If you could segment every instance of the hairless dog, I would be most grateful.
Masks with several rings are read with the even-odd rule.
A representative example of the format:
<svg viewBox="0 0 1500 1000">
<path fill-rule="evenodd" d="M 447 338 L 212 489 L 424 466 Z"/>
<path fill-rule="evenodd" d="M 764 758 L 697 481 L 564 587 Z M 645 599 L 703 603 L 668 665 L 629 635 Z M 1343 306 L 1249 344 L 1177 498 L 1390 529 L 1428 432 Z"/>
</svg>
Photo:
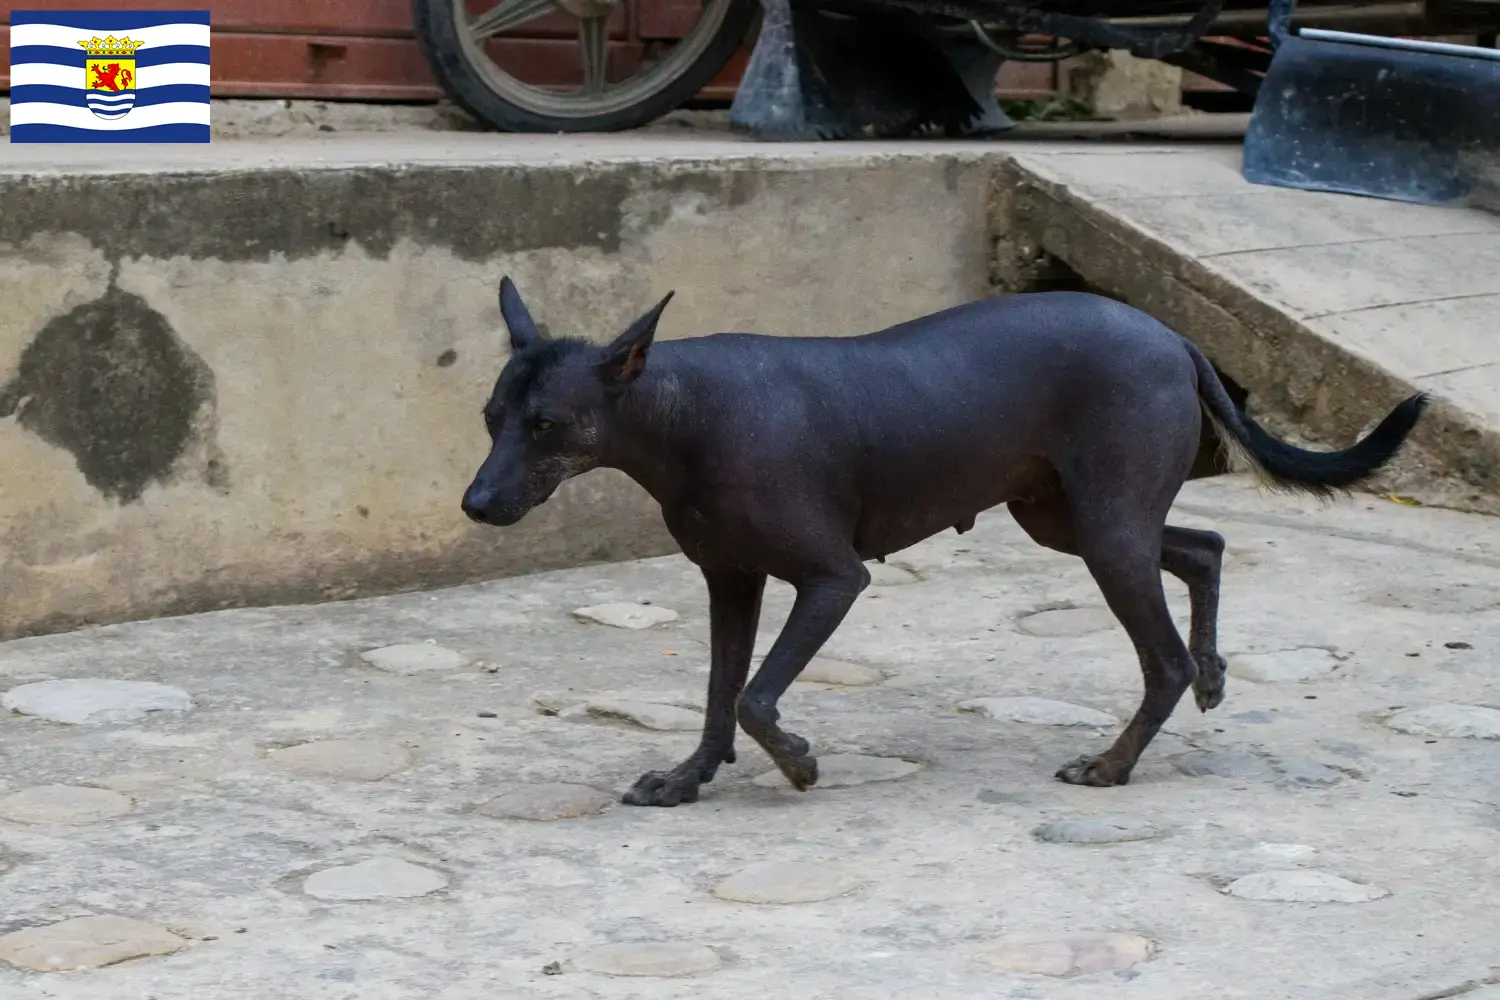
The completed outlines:
<svg viewBox="0 0 1500 1000">
<path fill-rule="evenodd" d="M 462 510 L 476 522 L 506 527 L 549 498 L 564 480 L 601 466 L 622 470 L 656 498 L 670 533 L 705 576 L 710 601 L 711 667 L 702 742 L 681 765 L 642 776 L 624 796 L 626 804 L 667 806 L 694 801 L 722 762 L 733 762 L 736 723 L 756 740 L 797 790 L 814 785 L 818 771 L 806 740 L 779 727 L 778 700 L 840 624 L 871 578 L 864 565 L 950 528 L 965 532 L 980 513 L 1003 503 L 1034 542 L 1081 558 L 1137 650 L 1145 688 L 1140 708 L 1109 749 L 1064 764 L 1055 777 L 1076 785 L 1126 784 L 1138 759 L 1190 686 L 1203 712 L 1224 698 L 1225 665 L 1215 646 L 1223 536 L 1165 523 L 1199 448 L 1203 414 L 1216 426 L 1228 451 L 1270 486 L 1329 498 L 1368 478 L 1394 455 L 1424 410 L 1423 393 L 1400 402 L 1370 434 L 1342 452 L 1301 450 L 1271 437 L 1233 404 L 1210 363 L 1194 345 L 1141 311 L 1102 296 L 1070 292 L 1019 294 L 981 300 L 858 337 L 780 337 L 731 332 L 651 344 L 669 295 L 607 346 L 541 335 L 513 283 L 504 278 L 499 300 L 513 350 L 482 413 L 493 444 L 462 500 Z M 747 684 L 766 577 L 791 583 L 797 596 L 785 626 Z M 1162 570 L 1184 581 L 1191 599 L 1190 636 L 1184 645 L 1164 599 Z"/>
</svg>

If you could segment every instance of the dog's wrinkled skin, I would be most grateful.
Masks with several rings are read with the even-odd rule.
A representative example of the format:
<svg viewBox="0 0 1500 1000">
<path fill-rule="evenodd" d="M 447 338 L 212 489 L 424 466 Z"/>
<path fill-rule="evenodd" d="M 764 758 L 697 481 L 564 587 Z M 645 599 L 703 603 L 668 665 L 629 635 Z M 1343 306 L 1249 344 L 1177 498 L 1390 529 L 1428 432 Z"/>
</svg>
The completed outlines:
<svg viewBox="0 0 1500 1000">
<path fill-rule="evenodd" d="M 1071 784 L 1124 785 L 1139 757 L 1190 686 L 1204 712 L 1222 702 L 1225 667 L 1215 645 L 1223 537 L 1164 523 L 1198 450 L 1203 414 L 1270 485 L 1328 497 L 1367 478 L 1392 457 L 1423 412 L 1423 395 L 1403 400 L 1366 439 L 1339 453 L 1306 452 L 1273 439 L 1234 406 L 1208 361 L 1194 346 L 1145 314 L 1115 301 L 1081 293 L 1013 295 L 971 303 L 858 338 L 778 337 L 728 333 L 651 345 L 666 298 L 607 347 L 541 336 L 513 284 L 505 278 L 499 297 L 513 352 L 483 413 L 494 444 L 462 501 L 466 515 L 486 524 L 513 525 L 570 477 L 600 466 L 623 470 L 652 494 L 681 549 L 704 573 L 710 597 L 712 653 L 705 726 L 698 749 L 674 769 L 643 775 L 624 798 L 637 806 L 691 803 L 722 762 L 734 761 L 735 722 L 759 743 L 797 789 L 815 784 L 818 770 L 805 740 L 778 727 L 778 699 L 839 625 L 870 578 L 863 561 L 882 558 L 950 527 L 966 530 L 981 512 L 1003 503 L 1038 544 L 1082 557 L 1137 651 L 1146 688 L 1140 709 L 1110 748 L 1067 764 L 1055 776 Z M 797 594 L 788 621 L 753 678 L 747 681 L 766 577 L 790 582 Z M 1169 613 L 1160 575 L 1165 570 L 1187 583 L 1191 606 L 1190 637 L 1185 645 Z"/>
</svg>

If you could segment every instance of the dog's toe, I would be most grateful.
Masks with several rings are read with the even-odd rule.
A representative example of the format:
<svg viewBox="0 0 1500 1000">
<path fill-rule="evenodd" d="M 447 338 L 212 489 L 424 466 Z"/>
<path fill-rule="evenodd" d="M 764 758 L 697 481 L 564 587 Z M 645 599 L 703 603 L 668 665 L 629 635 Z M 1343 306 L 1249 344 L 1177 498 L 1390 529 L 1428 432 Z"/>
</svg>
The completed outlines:
<svg viewBox="0 0 1500 1000">
<path fill-rule="evenodd" d="M 696 802 L 698 795 L 698 782 L 673 772 L 647 772 L 622 797 L 622 803 L 637 806 L 672 807 L 679 804 Z"/>
<path fill-rule="evenodd" d="M 1056 778 L 1068 784 L 1102 787 L 1128 784 L 1129 770 L 1120 768 L 1103 756 L 1084 755 L 1065 765 L 1054 774 Z"/>
<path fill-rule="evenodd" d="M 791 784 L 799 791 L 806 791 L 815 785 L 818 779 L 818 768 L 816 758 L 811 756 L 800 756 L 784 760 L 779 760 L 775 762 Z"/>
</svg>

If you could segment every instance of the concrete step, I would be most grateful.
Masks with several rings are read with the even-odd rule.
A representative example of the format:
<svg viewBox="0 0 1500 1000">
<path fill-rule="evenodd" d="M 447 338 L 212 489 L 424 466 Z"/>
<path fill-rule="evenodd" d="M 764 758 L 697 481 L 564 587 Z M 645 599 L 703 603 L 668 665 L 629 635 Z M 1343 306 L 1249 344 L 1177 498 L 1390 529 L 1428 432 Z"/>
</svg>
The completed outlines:
<svg viewBox="0 0 1500 1000">
<path fill-rule="evenodd" d="M 790 335 L 861 333 L 990 293 L 1017 274 L 1016 260 L 1051 253 L 1098 287 L 1147 309 L 1194 339 L 1245 389 L 1271 429 L 1341 445 L 1418 384 L 1438 399 L 1390 486 L 1468 509 L 1493 510 L 1497 484 L 1496 345 L 1480 329 L 1496 290 L 1498 232 L 1488 217 L 1249 187 L 1238 177 L 1233 146 L 1200 142 L 1063 141 L 1036 134 L 1002 142 L 892 142 L 762 145 L 706 129 L 633 135 L 561 137 L 425 132 L 215 142 L 202 147 L 4 147 L 0 174 L 0 544 L 0 634 L 15 635 L 219 607 L 345 598 L 670 551 L 654 505 L 634 484 L 602 471 L 583 476 L 509 531 L 478 530 L 459 515 L 457 500 L 483 455 L 479 410 L 505 357 L 494 289 L 509 272 L 550 329 L 604 338 L 673 287 L 663 338 L 740 328 Z"/>
<path fill-rule="evenodd" d="M 1056 256 L 1090 284 L 1151 313 L 1199 344 L 1230 377 L 1250 391 L 1250 404 L 1277 433 L 1328 447 L 1345 447 L 1405 395 L 1426 389 L 1435 399 L 1406 452 L 1382 481 L 1383 486 L 1463 509 L 1500 512 L 1500 341 L 1494 326 L 1500 311 L 1500 216 L 1479 210 L 1441 208 L 1252 185 L 1240 174 L 1240 151 L 1236 146 L 1022 151 L 1004 164 L 999 243 Z"/>
</svg>

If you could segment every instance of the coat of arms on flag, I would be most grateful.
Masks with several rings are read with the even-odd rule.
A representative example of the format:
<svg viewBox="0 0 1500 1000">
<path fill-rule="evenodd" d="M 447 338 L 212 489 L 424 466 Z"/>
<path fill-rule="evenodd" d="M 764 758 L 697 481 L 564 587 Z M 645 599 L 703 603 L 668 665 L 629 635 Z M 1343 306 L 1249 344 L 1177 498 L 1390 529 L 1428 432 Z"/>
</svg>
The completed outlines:
<svg viewBox="0 0 1500 1000">
<path fill-rule="evenodd" d="M 85 48 L 88 57 L 85 64 L 85 99 L 88 107 L 95 115 L 106 120 L 115 120 L 128 113 L 135 102 L 135 51 L 142 44 L 127 37 L 117 38 L 112 34 L 102 39 L 97 36 L 78 43 Z"/>
<path fill-rule="evenodd" d="M 209 11 L 26 11 L 11 11 L 11 142 L 208 142 L 210 137 Z"/>
</svg>

